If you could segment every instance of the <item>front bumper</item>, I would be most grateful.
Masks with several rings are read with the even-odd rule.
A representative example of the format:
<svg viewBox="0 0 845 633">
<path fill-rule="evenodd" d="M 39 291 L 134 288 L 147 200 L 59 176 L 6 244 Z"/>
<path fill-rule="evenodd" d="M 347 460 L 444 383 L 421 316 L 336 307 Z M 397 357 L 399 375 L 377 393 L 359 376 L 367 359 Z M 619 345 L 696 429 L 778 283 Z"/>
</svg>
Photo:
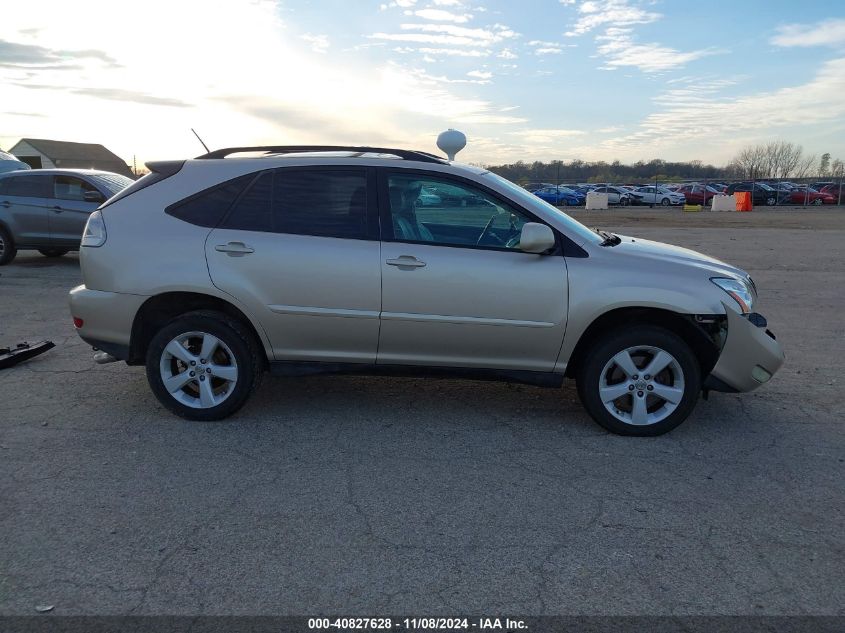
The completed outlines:
<svg viewBox="0 0 845 633">
<path fill-rule="evenodd" d="M 783 364 L 785 357 L 782 348 L 769 331 L 752 323 L 749 319 L 726 305 L 727 321 L 727 337 L 719 359 L 705 383 L 705 387 L 721 391 L 733 391 L 744 392 L 754 390 L 773 376 Z"/>
<path fill-rule="evenodd" d="M 71 289 L 69 296 L 70 313 L 73 318 L 82 320 L 82 326 L 77 328 L 77 332 L 81 338 L 93 346 L 105 351 L 118 358 L 125 355 L 124 350 L 128 351 L 130 342 L 133 322 L 137 311 L 148 297 L 139 295 L 101 291 L 88 289 L 84 284 Z"/>
</svg>

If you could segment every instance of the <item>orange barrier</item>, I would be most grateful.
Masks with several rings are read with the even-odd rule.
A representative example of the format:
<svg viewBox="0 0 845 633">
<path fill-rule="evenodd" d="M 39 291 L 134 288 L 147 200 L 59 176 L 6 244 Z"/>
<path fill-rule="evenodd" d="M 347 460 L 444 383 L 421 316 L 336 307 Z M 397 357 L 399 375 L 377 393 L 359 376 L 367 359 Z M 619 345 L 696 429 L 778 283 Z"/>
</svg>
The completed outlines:
<svg viewBox="0 0 845 633">
<path fill-rule="evenodd" d="M 736 200 L 736 210 L 743 212 L 748 212 L 752 211 L 752 198 L 750 192 L 735 192 L 734 196 Z"/>
</svg>

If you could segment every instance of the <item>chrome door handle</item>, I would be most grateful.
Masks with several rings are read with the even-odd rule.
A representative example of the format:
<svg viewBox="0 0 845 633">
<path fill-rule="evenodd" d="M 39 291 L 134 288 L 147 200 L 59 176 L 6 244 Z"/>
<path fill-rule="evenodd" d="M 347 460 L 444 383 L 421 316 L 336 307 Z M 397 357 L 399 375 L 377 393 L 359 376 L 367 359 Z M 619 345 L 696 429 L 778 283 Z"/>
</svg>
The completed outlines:
<svg viewBox="0 0 845 633">
<path fill-rule="evenodd" d="M 9 201 L 4 201 L 3 200 L 2 205 L 4 208 L 8 208 L 12 205 L 11 204 Z"/>
<path fill-rule="evenodd" d="M 215 251 L 226 253 L 230 256 L 237 257 L 253 253 L 255 252 L 253 248 L 241 242 L 228 242 L 230 243 L 215 245 Z"/>
<path fill-rule="evenodd" d="M 399 267 L 417 268 L 426 266 L 426 263 L 412 256 L 404 255 L 397 258 L 386 260 L 386 264 Z"/>
<path fill-rule="evenodd" d="M 54 212 L 59 213 L 63 212 L 63 208 L 59 206 L 53 206 L 52 209 Z"/>
</svg>

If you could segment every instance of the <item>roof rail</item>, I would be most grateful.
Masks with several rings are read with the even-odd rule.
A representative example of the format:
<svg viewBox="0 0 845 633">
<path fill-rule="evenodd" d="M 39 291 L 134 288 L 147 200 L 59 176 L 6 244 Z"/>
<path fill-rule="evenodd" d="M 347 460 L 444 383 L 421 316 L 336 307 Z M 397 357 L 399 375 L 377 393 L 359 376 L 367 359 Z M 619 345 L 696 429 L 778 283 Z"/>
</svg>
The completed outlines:
<svg viewBox="0 0 845 633">
<path fill-rule="evenodd" d="M 406 160 L 435 163 L 448 163 L 446 159 L 426 152 L 391 148 L 359 146 L 300 145 L 293 145 L 289 146 L 267 146 L 235 147 L 219 149 L 197 157 L 197 159 L 219 159 L 224 158 L 231 154 L 243 152 L 264 152 L 268 154 L 279 154 L 313 152 L 346 151 L 360 153 L 367 153 L 390 154 Z"/>
</svg>

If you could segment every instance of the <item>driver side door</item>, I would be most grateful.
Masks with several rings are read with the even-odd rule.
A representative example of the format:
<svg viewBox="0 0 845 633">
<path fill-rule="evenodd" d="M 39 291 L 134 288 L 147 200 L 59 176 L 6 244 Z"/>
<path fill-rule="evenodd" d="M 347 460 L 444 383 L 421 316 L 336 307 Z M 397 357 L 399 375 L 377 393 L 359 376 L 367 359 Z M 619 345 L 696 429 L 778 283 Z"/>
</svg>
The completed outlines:
<svg viewBox="0 0 845 633">
<path fill-rule="evenodd" d="M 377 363 L 547 371 L 552 371 L 562 342 L 567 319 L 568 299 L 566 262 L 559 249 L 548 255 L 528 254 L 518 249 L 519 232 L 525 223 L 540 221 L 491 192 L 458 179 L 425 172 L 394 170 L 382 172 L 380 185 L 382 304 Z M 423 191 L 436 191 L 443 203 L 421 205 L 419 197 Z"/>
</svg>

